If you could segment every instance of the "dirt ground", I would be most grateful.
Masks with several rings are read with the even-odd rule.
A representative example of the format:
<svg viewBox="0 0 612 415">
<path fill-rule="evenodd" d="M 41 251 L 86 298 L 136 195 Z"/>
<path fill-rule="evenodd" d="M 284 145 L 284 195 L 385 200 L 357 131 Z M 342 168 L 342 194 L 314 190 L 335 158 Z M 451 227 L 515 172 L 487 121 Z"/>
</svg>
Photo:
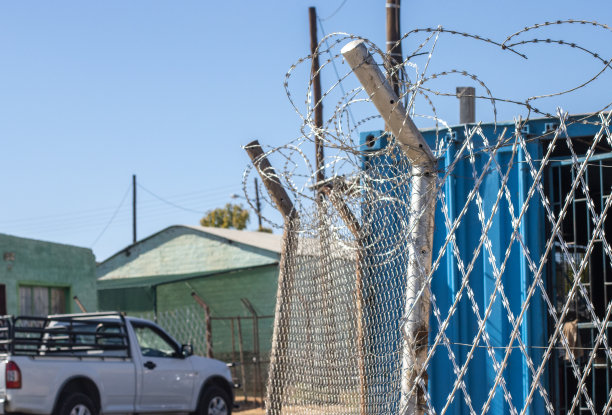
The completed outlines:
<svg viewBox="0 0 612 415">
<path fill-rule="evenodd" d="M 241 415 L 264 415 L 265 411 L 262 405 L 258 401 L 258 407 L 252 400 L 247 403 L 244 402 L 240 396 L 236 401 L 239 406 L 239 408 L 233 410 L 233 414 L 234 413 Z"/>
<path fill-rule="evenodd" d="M 255 408 L 253 409 L 244 409 L 246 410 L 240 409 L 234 410 L 233 414 L 234 413 L 241 415 L 264 415 L 265 413 L 264 409 L 262 408 Z"/>
</svg>

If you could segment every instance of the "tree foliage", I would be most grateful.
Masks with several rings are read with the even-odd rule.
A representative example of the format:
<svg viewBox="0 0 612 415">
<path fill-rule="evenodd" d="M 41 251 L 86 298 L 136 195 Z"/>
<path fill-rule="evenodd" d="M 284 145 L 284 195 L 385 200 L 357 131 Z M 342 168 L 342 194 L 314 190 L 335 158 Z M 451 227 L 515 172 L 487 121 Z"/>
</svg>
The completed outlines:
<svg viewBox="0 0 612 415">
<path fill-rule="evenodd" d="M 232 228 L 240 230 L 245 229 L 249 221 L 249 210 L 244 209 L 242 205 L 228 203 L 222 208 L 217 208 L 206 212 L 204 217 L 199 221 L 202 226 L 222 228 Z"/>
</svg>

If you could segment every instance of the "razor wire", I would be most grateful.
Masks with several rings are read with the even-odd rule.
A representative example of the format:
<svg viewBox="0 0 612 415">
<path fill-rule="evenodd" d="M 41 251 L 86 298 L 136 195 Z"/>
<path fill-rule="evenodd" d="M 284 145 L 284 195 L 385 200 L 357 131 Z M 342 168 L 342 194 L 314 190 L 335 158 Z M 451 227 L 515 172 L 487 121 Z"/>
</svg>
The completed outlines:
<svg viewBox="0 0 612 415">
<path fill-rule="evenodd" d="M 428 352 L 423 364 L 412 368 L 418 374 L 410 392 L 420 397 L 420 414 L 536 414 L 609 413 L 612 406 L 612 352 L 610 341 L 612 326 L 612 252 L 608 211 L 612 202 L 612 145 L 609 103 L 585 115 L 571 116 L 559 108 L 553 113 L 543 101 L 577 93 L 603 79 L 611 64 L 601 53 L 577 42 L 528 35 L 548 28 L 581 25 L 609 33 L 612 29 L 600 23 L 568 19 L 529 26 L 499 41 L 441 27 L 411 30 L 399 41 L 418 45 L 401 64 L 392 67 L 387 79 L 402 79 L 400 99 L 411 117 L 429 121 L 434 126 L 425 132 L 439 164 L 436 187 L 430 190 L 437 200 L 435 248 L 431 268 L 418 295 L 428 301 L 431 316 L 427 339 L 417 339 Z M 388 68 L 389 57 L 371 41 L 345 33 L 326 35 L 319 45 L 320 70 L 334 79 L 321 96 L 328 114 L 321 127 L 315 124 L 311 73 L 304 89 L 291 82 L 308 68 L 312 55 L 299 60 L 287 73 L 284 84 L 290 102 L 302 122 L 299 136 L 282 146 L 264 148 L 276 171 L 275 177 L 292 199 L 296 215 L 288 225 L 263 217 L 270 226 L 290 232 L 282 270 L 290 280 L 276 300 L 284 304 L 276 318 L 271 360 L 278 369 L 269 378 L 267 408 L 270 414 L 378 414 L 405 413 L 401 396 L 403 343 L 408 340 L 403 331 L 414 310 L 405 309 L 408 265 L 415 260 L 408 248 L 412 240 L 410 217 L 424 214 L 411 210 L 412 166 L 391 134 L 384 132 L 384 122 L 351 71 L 337 72 L 343 59 L 339 49 L 351 40 L 362 39 L 379 66 Z M 505 51 L 520 60 L 528 56 L 525 47 L 544 44 L 575 49 L 599 68 L 575 86 L 522 99 L 496 95 L 493 88 L 471 70 L 433 66 L 439 46 L 450 36 Z M 452 76 L 464 79 L 479 88 L 474 98 L 490 106 L 493 120 L 453 128 L 440 114 L 436 101 L 456 94 L 436 88 L 435 81 Z M 322 140 L 326 154 L 321 168 L 327 179 L 317 182 L 317 167 L 312 158 L 315 136 Z M 508 123 L 498 123 L 498 107 L 502 102 L 527 112 Z M 255 211 L 256 201 L 246 185 L 257 171 L 251 165 L 245 170 L 243 186 L 247 201 Z M 588 136 L 575 135 L 581 125 L 590 127 Z M 528 131 L 535 122 L 545 126 L 542 132 Z M 276 207 L 262 187 L 263 202 Z M 457 193 L 457 182 L 466 188 Z"/>
</svg>

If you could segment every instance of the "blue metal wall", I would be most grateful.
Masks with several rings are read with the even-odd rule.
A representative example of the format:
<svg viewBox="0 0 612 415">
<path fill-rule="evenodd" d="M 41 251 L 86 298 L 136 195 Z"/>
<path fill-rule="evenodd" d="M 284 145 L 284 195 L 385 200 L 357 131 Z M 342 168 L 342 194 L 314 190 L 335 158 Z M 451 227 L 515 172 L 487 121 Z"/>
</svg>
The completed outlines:
<svg viewBox="0 0 612 415">
<path fill-rule="evenodd" d="M 496 273 L 504 266 L 501 282 L 510 312 L 517 319 L 535 279 L 522 246 L 516 236 L 522 238 L 536 267 L 540 264 L 546 241 L 544 211 L 538 190 L 531 198 L 514 239 L 510 205 L 504 195 L 496 209 L 495 205 L 505 172 L 510 169 L 507 184 L 515 218 L 519 215 L 534 182 L 526 159 L 531 158 L 537 171 L 542 155 L 542 139 L 530 140 L 559 125 L 556 119 L 538 119 L 529 122 L 523 132 L 527 140 L 527 154 L 519 145 L 513 153 L 512 142 L 498 150 L 494 161 L 489 164 L 491 151 L 490 144 L 497 142 L 497 136 L 505 127 L 507 139 L 514 134 L 514 124 L 481 126 L 489 145 L 480 138 L 474 138 L 473 164 L 464 151 L 445 182 L 442 191 L 445 196 L 437 201 L 434 246 L 434 262 L 438 256 L 448 234 L 442 209 L 444 202 L 451 223 L 457 218 L 466 203 L 478 177 L 486 170 L 478 193 L 482 200 L 481 213 L 475 197 L 468 205 L 468 209 L 455 233 L 458 257 L 453 252 L 453 243 L 449 244 L 434 274 L 432 285 L 433 298 L 440 311 L 441 322 L 446 319 L 463 282 L 459 259 L 463 262 L 463 268 L 473 267 L 468 280 L 471 293 L 465 289 L 445 332 L 459 370 L 463 368 L 472 348 L 476 344 L 464 378 L 468 398 L 458 386 L 446 414 L 469 414 L 469 404 L 478 414 L 493 392 L 488 413 L 510 414 L 508 398 L 519 412 L 523 409 L 531 389 L 533 378 L 528 362 L 515 339 L 502 379 L 497 381 L 498 365 L 503 361 L 513 330 L 499 288 L 491 305 L 491 298 L 495 291 Z M 547 282 L 544 271 L 541 284 L 537 285 L 517 331 L 536 370 L 541 362 L 548 335 L 547 310 L 541 291 Z M 429 391 L 433 405 L 438 413 L 444 408 L 453 392 L 457 377 L 446 346 L 440 342 L 429 367 Z M 388 176 L 393 177 L 397 164 L 389 156 L 370 153 L 389 145 L 389 139 L 380 130 L 360 134 L 364 171 L 380 171 L 381 166 L 388 165 Z M 442 132 L 450 148 L 440 162 L 440 178 L 450 168 L 465 138 L 466 125 L 452 127 L 452 133 Z M 380 282 L 375 274 L 367 277 L 376 284 L 396 287 L 405 281 L 405 264 L 399 264 L 393 272 L 387 273 L 394 263 L 389 262 L 372 274 L 386 273 L 392 281 Z M 388 296 L 381 290 L 368 290 L 370 313 L 376 313 Z M 374 217 L 372 231 L 385 229 L 390 224 L 375 221 L 390 218 L 375 213 L 376 206 L 365 204 L 364 217 Z M 597 128 L 587 124 L 572 124 L 568 130 L 569 136 L 593 136 Z M 537 415 L 546 413 L 541 393 L 536 389 L 527 413 Z M 379 355 L 386 350 L 374 333 L 370 333 L 371 355 Z M 430 345 L 434 343 L 439 331 L 438 321 L 433 313 L 430 319 Z M 484 225 L 478 217 L 482 212 L 485 223 L 492 217 L 487 241 L 480 243 Z M 540 376 L 540 382 L 552 402 L 548 373 Z M 433 148 L 436 139 L 436 130 L 424 130 L 423 135 Z M 486 333 L 479 333 L 479 323 L 490 305 L 490 313 L 486 323 Z M 388 339 L 390 348 L 398 351 L 399 338 Z M 394 299 L 392 305 L 401 307 L 401 301 Z M 372 146 L 371 137 L 382 137 Z M 391 221 L 406 221 L 394 215 Z M 502 265 L 508 249 L 508 260 Z M 390 326 L 399 327 L 396 320 Z M 402 308 L 393 317 L 401 313 Z"/>
<path fill-rule="evenodd" d="M 504 194 L 495 208 L 504 175 L 510 168 L 507 184 L 515 217 L 518 216 L 532 181 L 522 148 L 514 154 L 512 146 L 506 146 L 498 150 L 494 161 L 489 164 L 491 154 L 482 141 L 476 139 L 473 164 L 464 152 L 444 185 L 445 203 L 451 223 L 455 220 L 465 205 L 478 177 L 487 169 L 479 189 L 482 205 L 479 211 L 476 197 L 468 204 L 469 208 L 456 232 L 456 244 L 465 268 L 473 267 L 468 283 L 473 292 L 473 300 L 465 289 L 447 332 L 458 367 L 462 368 L 474 344 L 473 358 L 468 364 L 465 379 L 472 406 L 478 414 L 488 399 L 498 374 L 497 366 L 503 362 L 513 329 L 508 317 L 509 313 L 503 304 L 501 292 L 495 289 L 496 272 L 502 272 L 503 261 L 509 249 L 509 256 L 500 280 L 511 312 L 516 319 L 521 313 L 521 308 L 533 279 L 520 243 L 515 239 L 511 242 L 513 229 L 509 202 Z M 510 414 L 508 398 L 520 413 L 529 392 L 531 378 L 526 359 L 515 340 L 503 378 L 496 388 L 489 413 Z M 433 278 L 432 287 L 442 318 L 447 315 L 463 280 L 452 245 L 448 245 L 443 262 Z M 542 350 L 530 346 L 546 344 L 546 315 L 540 293 L 537 289 L 520 327 L 520 337 L 537 369 L 540 362 Z M 435 407 L 442 409 L 454 387 L 455 377 L 446 347 L 438 347 L 430 372 L 430 391 Z M 539 264 L 545 233 L 540 200 L 537 193 L 532 199 L 519 228 L 521 236 L 526 243 L 535 262 Z M 437 206 L 434 253 L 439 251 L 447 236 L 440 200 Z M 444 161 L 443 172 L 449 168 L 464 137 L 464 128 L 457 128 Z M 469 413 L 464 393 L 459 389 L 455 394 L 450 413 L 457 414 Z M 528 151 L 534 160 L 540 160 L 539 141 L 528 144 Z M 478 336 L 479 320 L 484 318 L 488 307 L 492 309 L 485 323 L 486 332 Z M 543 403 L 537 398 L 532 405 L 533 414 L 544 413 Z M 492 217 L 487 240 L 481 241 L 484 230 L 479 214 L 485 223 Z M 492 126 L 485 126 L 484 134 L 492 143 L 496 141 Z M 431 319 L 431 343 L 439 331 L 436 319 Z M 509 396 L 504 396 L 503 381 Z M 547 376 L 540 379 L 546 386 Z"/>
</svg>

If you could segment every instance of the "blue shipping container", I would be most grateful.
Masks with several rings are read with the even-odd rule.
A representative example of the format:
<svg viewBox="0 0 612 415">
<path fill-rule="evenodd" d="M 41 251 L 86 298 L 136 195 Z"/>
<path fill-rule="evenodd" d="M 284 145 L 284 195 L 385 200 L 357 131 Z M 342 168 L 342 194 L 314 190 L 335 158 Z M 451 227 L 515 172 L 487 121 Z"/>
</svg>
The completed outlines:
<svg viewBox="0 0 612 415">
<path fill-rule="evenodd" d="M 432 280 L 432 302 L 439 310 L 439 317 L 431 313 L 429 345 L 438 343 L 428 369 L 430 400 L 438 414 L 446 407 L 447 414 L 457 414 L 481 413 L 484 405 L 489 405 L 488 413 L 509 414 L 512 406 L 520 413 L 529 400 L 526 413 L 535 415 L 546 414 L 544 395 L 554 403 L 548 370 L 539 377 L 539 384 L 532 393 L 534 374 L 540 366 L 548 338 L 548 312 L 544 292 L 548 289 L 545 268 L 538 281 L 534 281 L 547 240 L 545 213 L 539 189 L 535 188 L 529 161 L 538 171 L 545 141 L 539 136 L 558 127 L 558 119 L 543 118 L 528 121 L 520 132 L 527 139 L 525 148 L 515 144 L 515 123 L 481 125 L 482 133 L 473 136 L 471 149 L 464 145 L 469 125 L 460 125 L 444 131 L 424 130 L 422 134 L 433 149 L 441 134 L 449 147 L 439 162 L 441 179 L 452 168 L 444 182 L 437 202 L 433 258 L 439 261 Z M 390 144 L 390 139 L 382 130 L 360 133 L 364 172 L 371 170 L 393 178 L 399 167 L 395 157 L 380 151 Z M 380 268 L 370 267 L 372 274 L 384 272 L 388 277 L 385 283 L 376 282 L 378 289 L 365 292 L 371 296 L 366 316 L 377 314 L 389 298 L 386 289 L 404 285 L 406 263 L 399 258 L 394 261 L 386 260 Z M 364 204 L 363 217 L 371 217 L 373 234 L 384 229 L 393 235 L 393 227 L 406 226 L 401 214 L 377 215 L 373 212 L 381 206 Z M 376 338 L 378 331 L 372 330 L 368 335 L 371 355 L 380 357 L 390 350 L 400 350 L 400 335 L 383 340 Z M 576 123 L 567 128 L 570 136 L 593 136 L 599 128 L 590 124 Z M 391 304 L 395 308 L 388 326 L 398 331 L 403 307 L 396 297 Z M 442 255 L 441 250 L 447 241 L 448 229 L 460 216 L 460 223 Z M 383 361 L 379 364 L 389 366 L 387 373 L 398 373 L 397 361 Z M 448 348 L 440 335 L 440 325 L 448 318 L 448 326 L 444 332 L 448 340 Z M 371 243 L 370 261 L 377 262 L 376 243 Z M 504 129 L 507 143 L 496 148 L 498 137 Z M 464 385 L 457 383 L 457 372 L 465 368 Z M 398 398 L 391 390 L 377 390 L 384 396 Z M 515 232 L 513 226 L 527 201 L 526 207 Z M 507 362 L 499 377 L 499 367 L 506 357 Z M 395 378 L 387 384 L 398 386 Z M 528 307 L 522 308 L 529 296 Z M 510 342 L 515 327 L 515 340 Z M 520 324 L 514 324 L 522 314 Z M 454 312 L 448 317 L 455 302 Z"/>
</svg>

